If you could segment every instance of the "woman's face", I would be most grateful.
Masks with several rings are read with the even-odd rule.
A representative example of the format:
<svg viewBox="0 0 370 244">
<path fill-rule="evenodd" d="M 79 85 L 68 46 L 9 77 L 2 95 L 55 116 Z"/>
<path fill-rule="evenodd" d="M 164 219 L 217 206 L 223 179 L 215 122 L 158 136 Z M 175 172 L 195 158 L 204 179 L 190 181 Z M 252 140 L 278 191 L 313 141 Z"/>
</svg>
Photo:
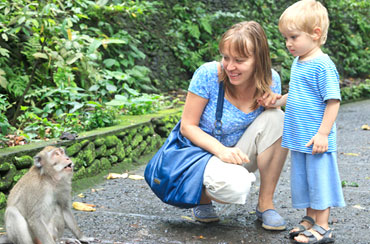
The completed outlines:
<svg viewBox="0 0 370 244">
<path fill-rule="evenodd" d="M 230 81 L 231 85 L 237 86 L 245 84 L 249 82 L 252 75 L 254 71 L 255 63 L 255 58 L 252 51 L 248 50 L 251 55 L 247 57 L 242 54 L 237 53 L 233 48 L 229 46 L 229 42 L 226 42 L 223 49 L 222 58 L 222 64 Z M 250 46 L 252 45 L 247 45 Z"/>
</svg>

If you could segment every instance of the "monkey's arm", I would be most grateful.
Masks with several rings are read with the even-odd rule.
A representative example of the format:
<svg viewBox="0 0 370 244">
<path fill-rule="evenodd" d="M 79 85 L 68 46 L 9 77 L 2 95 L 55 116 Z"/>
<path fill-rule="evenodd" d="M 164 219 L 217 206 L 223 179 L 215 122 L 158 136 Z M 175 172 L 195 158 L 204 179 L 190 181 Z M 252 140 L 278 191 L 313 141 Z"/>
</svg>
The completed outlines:
<svg viewBox="0 0 370 244">
<path fill-rule="evenodd" d="M 93 241 L 96 239 L 94 238 L 90 238 L 85 236 L 79 228 L 73 214 L 71 209 L 69 208 L 67 208 L 63 210 L 63 215 L 65 222 L 67 226 L 76 237 L 78 240 L 84 243 L 88 243 Z"/>
</svg>

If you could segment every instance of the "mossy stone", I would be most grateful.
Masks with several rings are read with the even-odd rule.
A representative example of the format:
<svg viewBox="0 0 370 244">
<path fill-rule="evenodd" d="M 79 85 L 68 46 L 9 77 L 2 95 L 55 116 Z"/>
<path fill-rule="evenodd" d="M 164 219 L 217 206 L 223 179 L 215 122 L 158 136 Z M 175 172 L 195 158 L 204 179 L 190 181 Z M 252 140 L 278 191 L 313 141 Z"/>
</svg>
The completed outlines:
<svg viewBox="0 0 370 244">
<path fill-rule="evenodd" d="M 10 163 L 6 162 L 2 163 L 0 165 L 0 170 L 1 174 L 2 172 L 6 172 L 9 171 L 10 167 Z"/>
<path fill-rule="evenodd" d="M 78 171 L 77 169 L 77 173 L 76 171 L 73 176 L 73 180 L 81 179 L 85 177 L 86 175 L 86 169 L 83 165 Z"/>
<path fill-rule="evenodd" d="M 105 142 L 105 138 L 101 137 L 94 140 L 94 142 L 95 146 L 98 147 L 102 146 Z"/>
<path fill-rule="evenodd" d="M 131 144 L 133 148 L 137 147 L 143 140 L 143 136 L 139 134 L 137 134 L 133 139 Z"/>
<path fill-rule="evenodd" d="M 13 179 L 13 184 L 17 183 L 29 170 L 30 169 L 21 169 L 23 170 L 18 170 L 14 176 Z"/>
<path fill-rule="evenodd" d="M 96 149 L 96 157 L 98 158 L 103 156 L 106 155 L 107 147 L 104 143 L 103 145 L 102 145 Z"/>
<path fill-rule="evenodd" d="M 10 168 L 8 172 L 2 177 L 1 176 L 0 187 L 0 191 L 3 191 L 10 190 L 10 188 L 13 182 L 13 177 L 16 175 L 17 171 L 17 170 L 15 166 L 16 165 L 10 164 Z"/>
<path fill-rule="evenodd" d="M 132 136 L 131 137 L 136 135 L 138 132 L 137 128 L 134 128 L 130 130 L 129 131 L 128 135 Z"/>
<path fill-rule="evenodd" d="M 66 153 L 69 157 L 73 157 L 74 156 L 80 151 L 82 147 L 81 143 L 76 143 L 70 146 L 66 149 Z"/>
<path fill-rule="evenodd" d="M 0 192 L 0 209 L 2 209 L 6 207 L 7 199 L 6 195 L 2 192 Z"/>
<path fill-rule="evenodd" d="M 116 151 L 116 155 L 120 161 L 123 160 L 123 159 L 126 155 L 125 149 L 122 142 L 121 142 L 117 144 Z"/>
<path fill-rule="evenodd" d="M 105 144 L 107 147 L 108 148 L 114 147 L 120 140 L 119 141 L 118 137 L 113 135 L 114 136 L 107 136 L 105 139 Z"/>
<path fill-rule="evenodd" d="M 82 148 L 89 144 L 90 142 L 90 140 L 88 139 L 86 139 L 80 142 L 82 147 Z"/>
<path fill-rule="evenodd" d="M 111 155 L 109 158 L 109 161 L 112 163 L 110 164 L 114 164 L 118 162 L 119 158 L 115 155 Z"/>
<path fill-rule="evenodd" d="M 33 158 L 31 156 L 25 155 L 24 156 L 18 157 L 14 157 L 14 163 L 17 169 L 19 169 L 30 168 L 33 164 Z"/>
<path fill-rule="evenodd" d="M 92 142 L 90 142 L 84 149 L 84 158 L 86 161 L 86 165 L 89 166 L 92 164 L 96 157 L 95 146 L 96 145 Z"/>
<path fill-rule="evenodd" d="M 154 130 L 152 126 L 150 126 L 146 125 L 148 126 L 143 126 L 142 130 L 141 131 L 141 135 L 144 137 L 149 136 L 154 134 Z"/>
<path fill-rule="evenodd" d="M 101 165 L 100 169 L 109 169 L 111 168 L 111 164 L 110 160 L 106 158 L 102 158 L 100 162 L 101 162 L 100 167 Z M 110 159 L 115 158 L 114 160 L 116 161 L 119 159 L 115 156 L 111 156 Z"/>
<path fill-rule="evenodd" d="M 126 137 L 127 133 L 127 131 L 123 131 L 118 134 L 117 133 L 117 137 L 120 139 L 124 139 L 122 138 Z"/>
<path fill-rule="evenodd" d="M 112 147 L 114 148 L 107 149 L 106 154 L 105 152 L 104 156 L 110 156 L 116 154 L 116 149 L 117 151 L 116 147 Z"/>
</svg>

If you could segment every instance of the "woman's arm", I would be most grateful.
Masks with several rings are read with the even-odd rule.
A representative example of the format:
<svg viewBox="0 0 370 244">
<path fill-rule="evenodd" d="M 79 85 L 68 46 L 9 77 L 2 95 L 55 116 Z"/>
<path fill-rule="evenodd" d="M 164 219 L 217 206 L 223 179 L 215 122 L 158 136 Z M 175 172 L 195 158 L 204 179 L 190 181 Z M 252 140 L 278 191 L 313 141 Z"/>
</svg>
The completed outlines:
<svg viewBox="0 0 370 244">
<path fill-rule="evenodd" d="M 181 131 L 182 135 L 189 139 L 192 143 L 200 147 L 214 155 L 218 157 L 225 162 L 237 164 L 241 164 L 244 162 L 249 162 L 248 156 L 241 152 L 239 148 L 233 147 L 234 148 L 226 147 L 215 138 L 202 130 L 199 126 L 199 121 L 204 109 L 208 102 L 208 100 L 197 95 L 191 92 L 188 92 L 182 116 L 181 127 Z"/>
</svg>

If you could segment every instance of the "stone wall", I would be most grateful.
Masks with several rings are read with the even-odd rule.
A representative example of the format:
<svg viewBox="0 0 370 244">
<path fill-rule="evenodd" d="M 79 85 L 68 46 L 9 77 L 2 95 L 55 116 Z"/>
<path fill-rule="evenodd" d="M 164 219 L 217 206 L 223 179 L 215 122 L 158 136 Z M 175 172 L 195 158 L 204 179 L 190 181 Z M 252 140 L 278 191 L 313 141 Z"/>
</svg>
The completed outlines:
<svg viewBox="0 0 370 244">
<path fill-rule="evenodd" d="M 179 120 L 181 116 L 181 112 L 175 112 L 175 113 L 160 117 L 153 118 L 148 121 L 128 126 L 115 126 L 110 129 L 99 130 L 90 132 L 86 135 L 73 140 L 61 141 L 56 140 L 3 149 L 0 150 L 0 210 L 6 206 L 6 200 L 10 190 L 15 184 L 29 169 L 33 164 L 33 157 L 46 146 L 51 145 L 57 146 L 65 148 L 67 154 L 75 164 L 73 180 L 81 179 L 87 177 L 95 175 L 104 169 L 108 169 L 117 164 L 131 164 L 141 156 L 155 152 L 163 143 L 174 126 Z"/>
</svg>

